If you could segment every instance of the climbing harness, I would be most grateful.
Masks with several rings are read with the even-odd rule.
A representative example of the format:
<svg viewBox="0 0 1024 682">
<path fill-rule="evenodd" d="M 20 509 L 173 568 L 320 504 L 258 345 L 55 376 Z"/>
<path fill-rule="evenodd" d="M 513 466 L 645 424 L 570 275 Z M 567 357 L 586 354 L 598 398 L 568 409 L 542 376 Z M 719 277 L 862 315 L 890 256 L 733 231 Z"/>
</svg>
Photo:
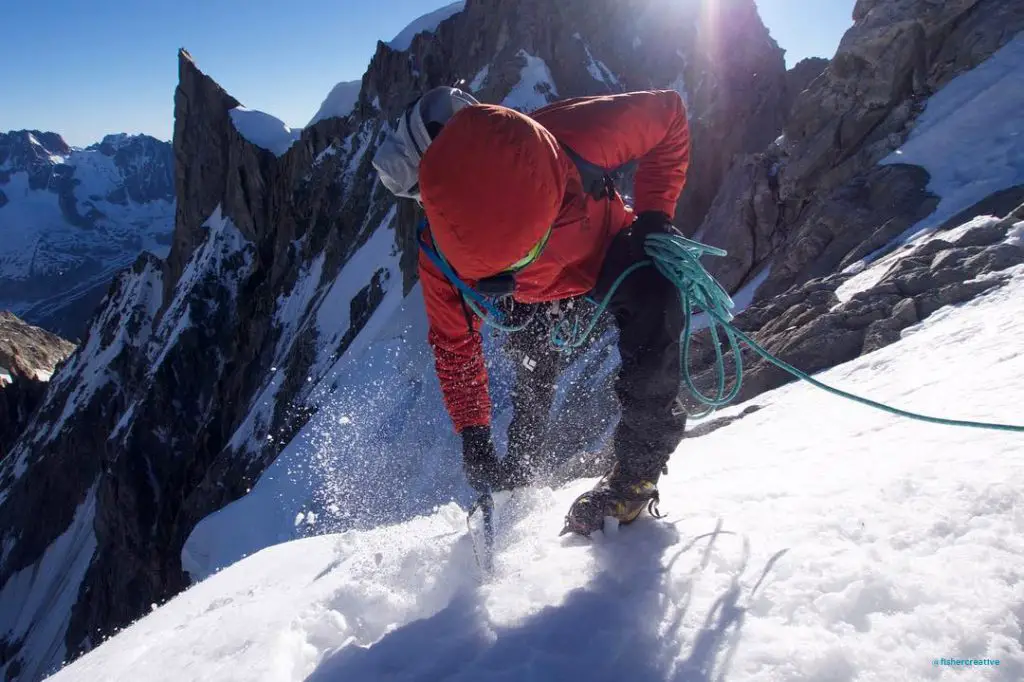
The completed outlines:
<svg viewBox="0 0 1024 682">
<path fill-rule="evenodd" d="M 552 326 L 550 340 L 553 347 L 564 352 L 571 352 L 587 342 L 618 289 L 628 276 L 640 269 L 653 266 L 679 290 L 684 319 L 680 357 L 681 375 L 686 388 L 706 409 L 690 416 L 696 418 L 703 417 L 734 400 L 741 390 L 743 378 L 742 343 L 747 346 L 763 359 L 793 376 L 829 393 L 891 414 L 934 424 L 1024 433 L 1024 425 L 1017 425 L 942 418 L 911 412 L 841 390 L 817 380 L 774 355 L 732 324 L 734 303 L 728 294 L 699 261 L 703 255 L 724 256 L 726 251 L 674 234 L 662 233 L 649 235 L 643 245 L 650 260 L 636 262 L 621 273 L 601 301 L 589 322 L 581 333 L 579 318 L 564 319 Z M 690 358 L 693 332 L 693 315 L 699 311 L 706 315 L 715 353 L 715 391 L 707 395 L 696 387 L 690 368 Z M 502 324 L 470 301 L 470 307 L 484 323 L 502 331 L 513 332 L 518 330 Z M 723 335 L 733 358 L 732 382 L 727 381 L 726 358 L 722 342 Z"/>
</svg>

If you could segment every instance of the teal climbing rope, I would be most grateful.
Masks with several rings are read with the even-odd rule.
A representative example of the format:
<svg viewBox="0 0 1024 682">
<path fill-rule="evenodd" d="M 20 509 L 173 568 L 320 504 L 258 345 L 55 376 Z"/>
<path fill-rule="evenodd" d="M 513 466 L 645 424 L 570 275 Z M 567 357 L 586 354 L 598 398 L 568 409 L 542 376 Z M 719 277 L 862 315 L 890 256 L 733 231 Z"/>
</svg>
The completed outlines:
<svg viewBox="0 0 1024 682">
<path fill-rule="evenodd" d="M 739 395 L 743 380 L 742 343 L 766 361 L 797 378 L 829 393 L 895 415 L 934 424 L 1024 433 L 1024 426 L 936 417 L 908 411 L 844 391 L 824 383 L 775 356 L 732 324 L 734 303 L 728 294 L 699 261 L 705 255 L 724 256 L 727 252 L 676 234 L 655 234 L 647 237 L 644 249 L 651 260 L 639 262 L 626 269 L 615 281 L 582 331 L 579 318 L 562 320 L 552 327 L 550 341 L 555 348 L 567 352 L 580 347 L 587 342 L 614 295 L 625 279 L 639 269 L 652 266 L 678 288 L 684 317 L 684 327 L 681 338 L 680 367 L 682 379 L 687 389 L 706 409 L 690 416 L 702 417 L 733 401 Z M 695 332 L 693 316 L 699 311 L 706 315 L 715 353 L 715 388 L 711 394 L 704 393 L 696 385 L 690 371 L 692 339 Z M 516 331 L 490 319 L 474 305 L 473 310 L 487 323 L 505 331 Z M 733 354 L 732 382 L 728 375 L 724 346 Z"/>
</svg>

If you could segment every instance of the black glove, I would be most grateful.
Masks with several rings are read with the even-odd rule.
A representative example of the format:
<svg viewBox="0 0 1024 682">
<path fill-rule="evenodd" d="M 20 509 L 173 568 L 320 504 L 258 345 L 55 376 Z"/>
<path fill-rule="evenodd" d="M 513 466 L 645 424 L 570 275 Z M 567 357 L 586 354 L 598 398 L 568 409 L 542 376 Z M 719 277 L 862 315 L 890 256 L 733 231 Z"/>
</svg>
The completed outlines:
<svg viewBox="0 0 1024 682">
<path fill-rule="evenodd" d="M 472 426 L 464 429 L 461 433 L 463 441 L 463 464 L 465 473 L 470 486 L 476 490 L 482 492 L 487 489 L 495 490 L 499 488 L 501 481 L 501 465 L 492 442 L 490 428 L 486 426 Z"/>
<path fill-rule="evenodd" d="M 672 223 L 668 215 L 659 211 L 646 211 L 638 214 L 626 233 L 626 240 L 632 263 L 647 258 L 643 243 L 648 235 L 661 233 L 672 234 L 681 234 Z"/>
</svg>

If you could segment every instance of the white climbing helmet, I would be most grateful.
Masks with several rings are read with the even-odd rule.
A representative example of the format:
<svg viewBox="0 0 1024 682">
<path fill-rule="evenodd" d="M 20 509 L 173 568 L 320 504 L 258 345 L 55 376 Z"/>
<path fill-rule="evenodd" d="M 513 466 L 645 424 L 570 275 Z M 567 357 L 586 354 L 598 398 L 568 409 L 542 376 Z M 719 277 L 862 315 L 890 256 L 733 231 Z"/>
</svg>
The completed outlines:
<svg viewBox="0 0 1024 682">
<path fill-rule="evenodd" d="M 427 148 L 450 118 L 462 108 L 480 103 L 473 96 L 457 88 L 442 86 L 430 90 L 408 107 L 398 121 L 396 131 L 388 130 L 387 135 L 375 155 L 372 162 L 386 188 L 397 196 L 420 200 L 419 181 L 418 177 L 420 160 Z"/>
</svg>

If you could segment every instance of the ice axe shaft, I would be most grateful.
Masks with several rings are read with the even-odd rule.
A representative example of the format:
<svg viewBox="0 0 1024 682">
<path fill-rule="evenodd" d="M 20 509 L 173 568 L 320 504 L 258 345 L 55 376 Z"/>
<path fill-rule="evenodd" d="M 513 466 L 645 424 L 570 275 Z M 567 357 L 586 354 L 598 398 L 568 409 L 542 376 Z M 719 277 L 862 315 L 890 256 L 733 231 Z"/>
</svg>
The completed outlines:
<svg viewBox="0 0 1024 682">
<path fill-rule="evenodd" d="M 467 518 L 467 526 L 472 534 L 470 523 L 471 519 L 478 509 L 481 511 L 483 522 L 483 532 L 484 538 L 482 555 L 477 552 L 475 540 L 473 544 L 474 552 L 478 563 L 483 571 L 489 575 L 493 570 L 494 558 L 494 536 L 493 513 L 494 503 L 490 490 L 486 489 L 470 509 Z"/>
</svg>

